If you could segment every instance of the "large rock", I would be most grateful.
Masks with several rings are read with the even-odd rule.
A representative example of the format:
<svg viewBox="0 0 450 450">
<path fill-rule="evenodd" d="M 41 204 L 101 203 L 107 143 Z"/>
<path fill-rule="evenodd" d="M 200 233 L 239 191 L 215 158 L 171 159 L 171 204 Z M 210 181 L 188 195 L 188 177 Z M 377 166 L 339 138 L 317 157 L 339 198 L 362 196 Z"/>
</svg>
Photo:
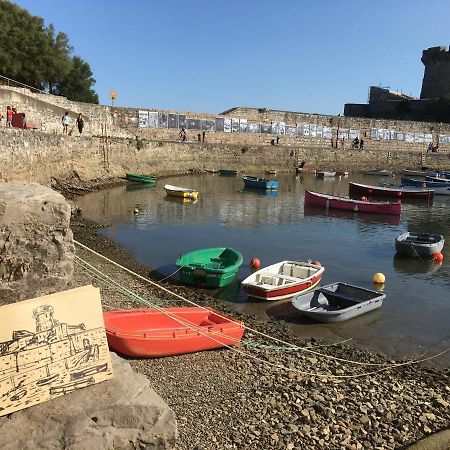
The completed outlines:
<svg viewBox="0 0 450 450">
<path fill-rule="evenodd" d="M 144 375 L 134 372 L 128 362 L 111 353 L 114 373 L 113 379 L 70 393 L 52 400 L 12 414 L 8 417 L 0 418 L 0 449 L 5 450 L 37 450 L 41 449 L 90 450 L 124 449 L 128 450 L 165 449 L 174 448 L 176 436 L 176 420 L 173 412 L 150 386 L 149 381 Z"/>
<path fill-rule="evenodd" d="M 35 183 L 13 182 L 11 183 L 0 183 L 0 305 L 10 303 L 67 289 L 72 278 L 73 270 L 74 245 L 72 232 L 69 227 L 71 210 L 70 206 L 63 196 L 51 189 Z"/>
</svg>

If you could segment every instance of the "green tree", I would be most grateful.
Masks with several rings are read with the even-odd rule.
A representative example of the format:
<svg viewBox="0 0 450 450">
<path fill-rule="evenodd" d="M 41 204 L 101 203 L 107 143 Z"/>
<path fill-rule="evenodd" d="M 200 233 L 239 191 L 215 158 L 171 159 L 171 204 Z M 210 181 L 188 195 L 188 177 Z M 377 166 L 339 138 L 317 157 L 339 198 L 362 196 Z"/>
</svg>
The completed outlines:
<svg viewBox="0 0 450 450">
<path fill-rule="evenodd" d="M 4 76 L 48 92 L 53 94 L 65 96 L 72 100 L 98 103 L 98 97 L 93 88 L 95 82 L 89 65 L 78 56 L 72 56 L 73 49 L 66 34 L 61 32 L 56 34 L 53 25 L 46 27 L 42 18 L 30 15 L 26 10 L 6 0 L 0 0 L 0 70 Z"/>
</svg>

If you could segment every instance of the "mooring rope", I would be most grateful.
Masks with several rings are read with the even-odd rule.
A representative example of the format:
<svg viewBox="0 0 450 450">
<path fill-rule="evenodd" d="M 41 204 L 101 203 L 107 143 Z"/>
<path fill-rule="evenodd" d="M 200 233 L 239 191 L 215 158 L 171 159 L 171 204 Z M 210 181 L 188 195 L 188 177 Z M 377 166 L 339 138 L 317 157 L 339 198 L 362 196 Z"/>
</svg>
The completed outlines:
<svg viewBox="0 0 450 450">
<path fill-rule="evenodd" d="M 384 363 L 373 363 L 357 361 L 336 357 L 331 355 L 323 354 L 306 347 L 301 347 L 271 336 L 249 327 L 245 326 L 246 329 L 254 333 L 261 335 L 267 339 L 275 341 L 287 346 L 289 348 L 296 348 L 300 351 L 304 351 L 325 358 L 348 363 L 364 366 L 377 366 L 382 368 L 365 374 L 332 376 L 335 377 L 342 377 L 346 378 L 369 375 L 383 371 L 407 365 L 416 364 L 435 358 L 450 351 L 450 348 L 427 358 L 392 364 Z M 104 259 L 110 263 L 135 276 L 149 284 L 192 305 L 206 309 L 205 307 L 185 298 L 182 296 L 134 272 L 75 240 L 74 241 L 76 244 L 83 248 Z M 229 320 L 229 318 L 218 314 L 218 316 Z M 258 360 L 259 358 L 255 357 L 252 355 L 246 355 Z M 268 364 L 276 367 L 278 365 L 266 362 Z M 243 353 L 243 352 L 235 348 L 233 350 Z M 329 377 L 333 375 L 324 375 L 324 377 Z M 295 369 L 284 368 L 287 370 L 293 370 Z M 234 323 L 239 324 L 239 322 L 235 322 Z"/>
</svg>

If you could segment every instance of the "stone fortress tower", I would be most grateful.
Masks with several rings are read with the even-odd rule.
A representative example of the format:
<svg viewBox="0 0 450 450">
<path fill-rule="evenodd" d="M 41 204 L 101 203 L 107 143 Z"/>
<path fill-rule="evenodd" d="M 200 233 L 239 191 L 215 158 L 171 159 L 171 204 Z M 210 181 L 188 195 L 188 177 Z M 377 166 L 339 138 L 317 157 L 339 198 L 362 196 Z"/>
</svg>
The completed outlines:
<svg viewBox="0 0 450 450">
<path fill-rule="evenodd" d="M 423 51 L 421 60 L 425 67 L 425 69 L 420 97 L 420 99 L 436 99 L 445 96 L 450 97 L 450 55 L 448 47 L 438 46 L 440 47 L 432 47 Z"/>
</svg>

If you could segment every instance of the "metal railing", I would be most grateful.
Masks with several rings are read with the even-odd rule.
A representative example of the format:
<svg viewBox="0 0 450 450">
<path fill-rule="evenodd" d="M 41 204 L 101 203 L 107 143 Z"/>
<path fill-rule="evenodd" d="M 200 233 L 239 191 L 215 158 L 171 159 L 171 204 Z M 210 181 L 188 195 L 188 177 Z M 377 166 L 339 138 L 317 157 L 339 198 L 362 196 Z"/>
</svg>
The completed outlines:
<svg viewBox="0 0 450 450">
<path fill-rule="evenodd" d="M 46 92 L 36 88 L 9 78 L 4 76 L 0 75 L 0 85 L 5 85 L 13 87 L 25 88 L 30 90 L 32 92 L 44 94 L 49 94 Z"/>
</svg>

